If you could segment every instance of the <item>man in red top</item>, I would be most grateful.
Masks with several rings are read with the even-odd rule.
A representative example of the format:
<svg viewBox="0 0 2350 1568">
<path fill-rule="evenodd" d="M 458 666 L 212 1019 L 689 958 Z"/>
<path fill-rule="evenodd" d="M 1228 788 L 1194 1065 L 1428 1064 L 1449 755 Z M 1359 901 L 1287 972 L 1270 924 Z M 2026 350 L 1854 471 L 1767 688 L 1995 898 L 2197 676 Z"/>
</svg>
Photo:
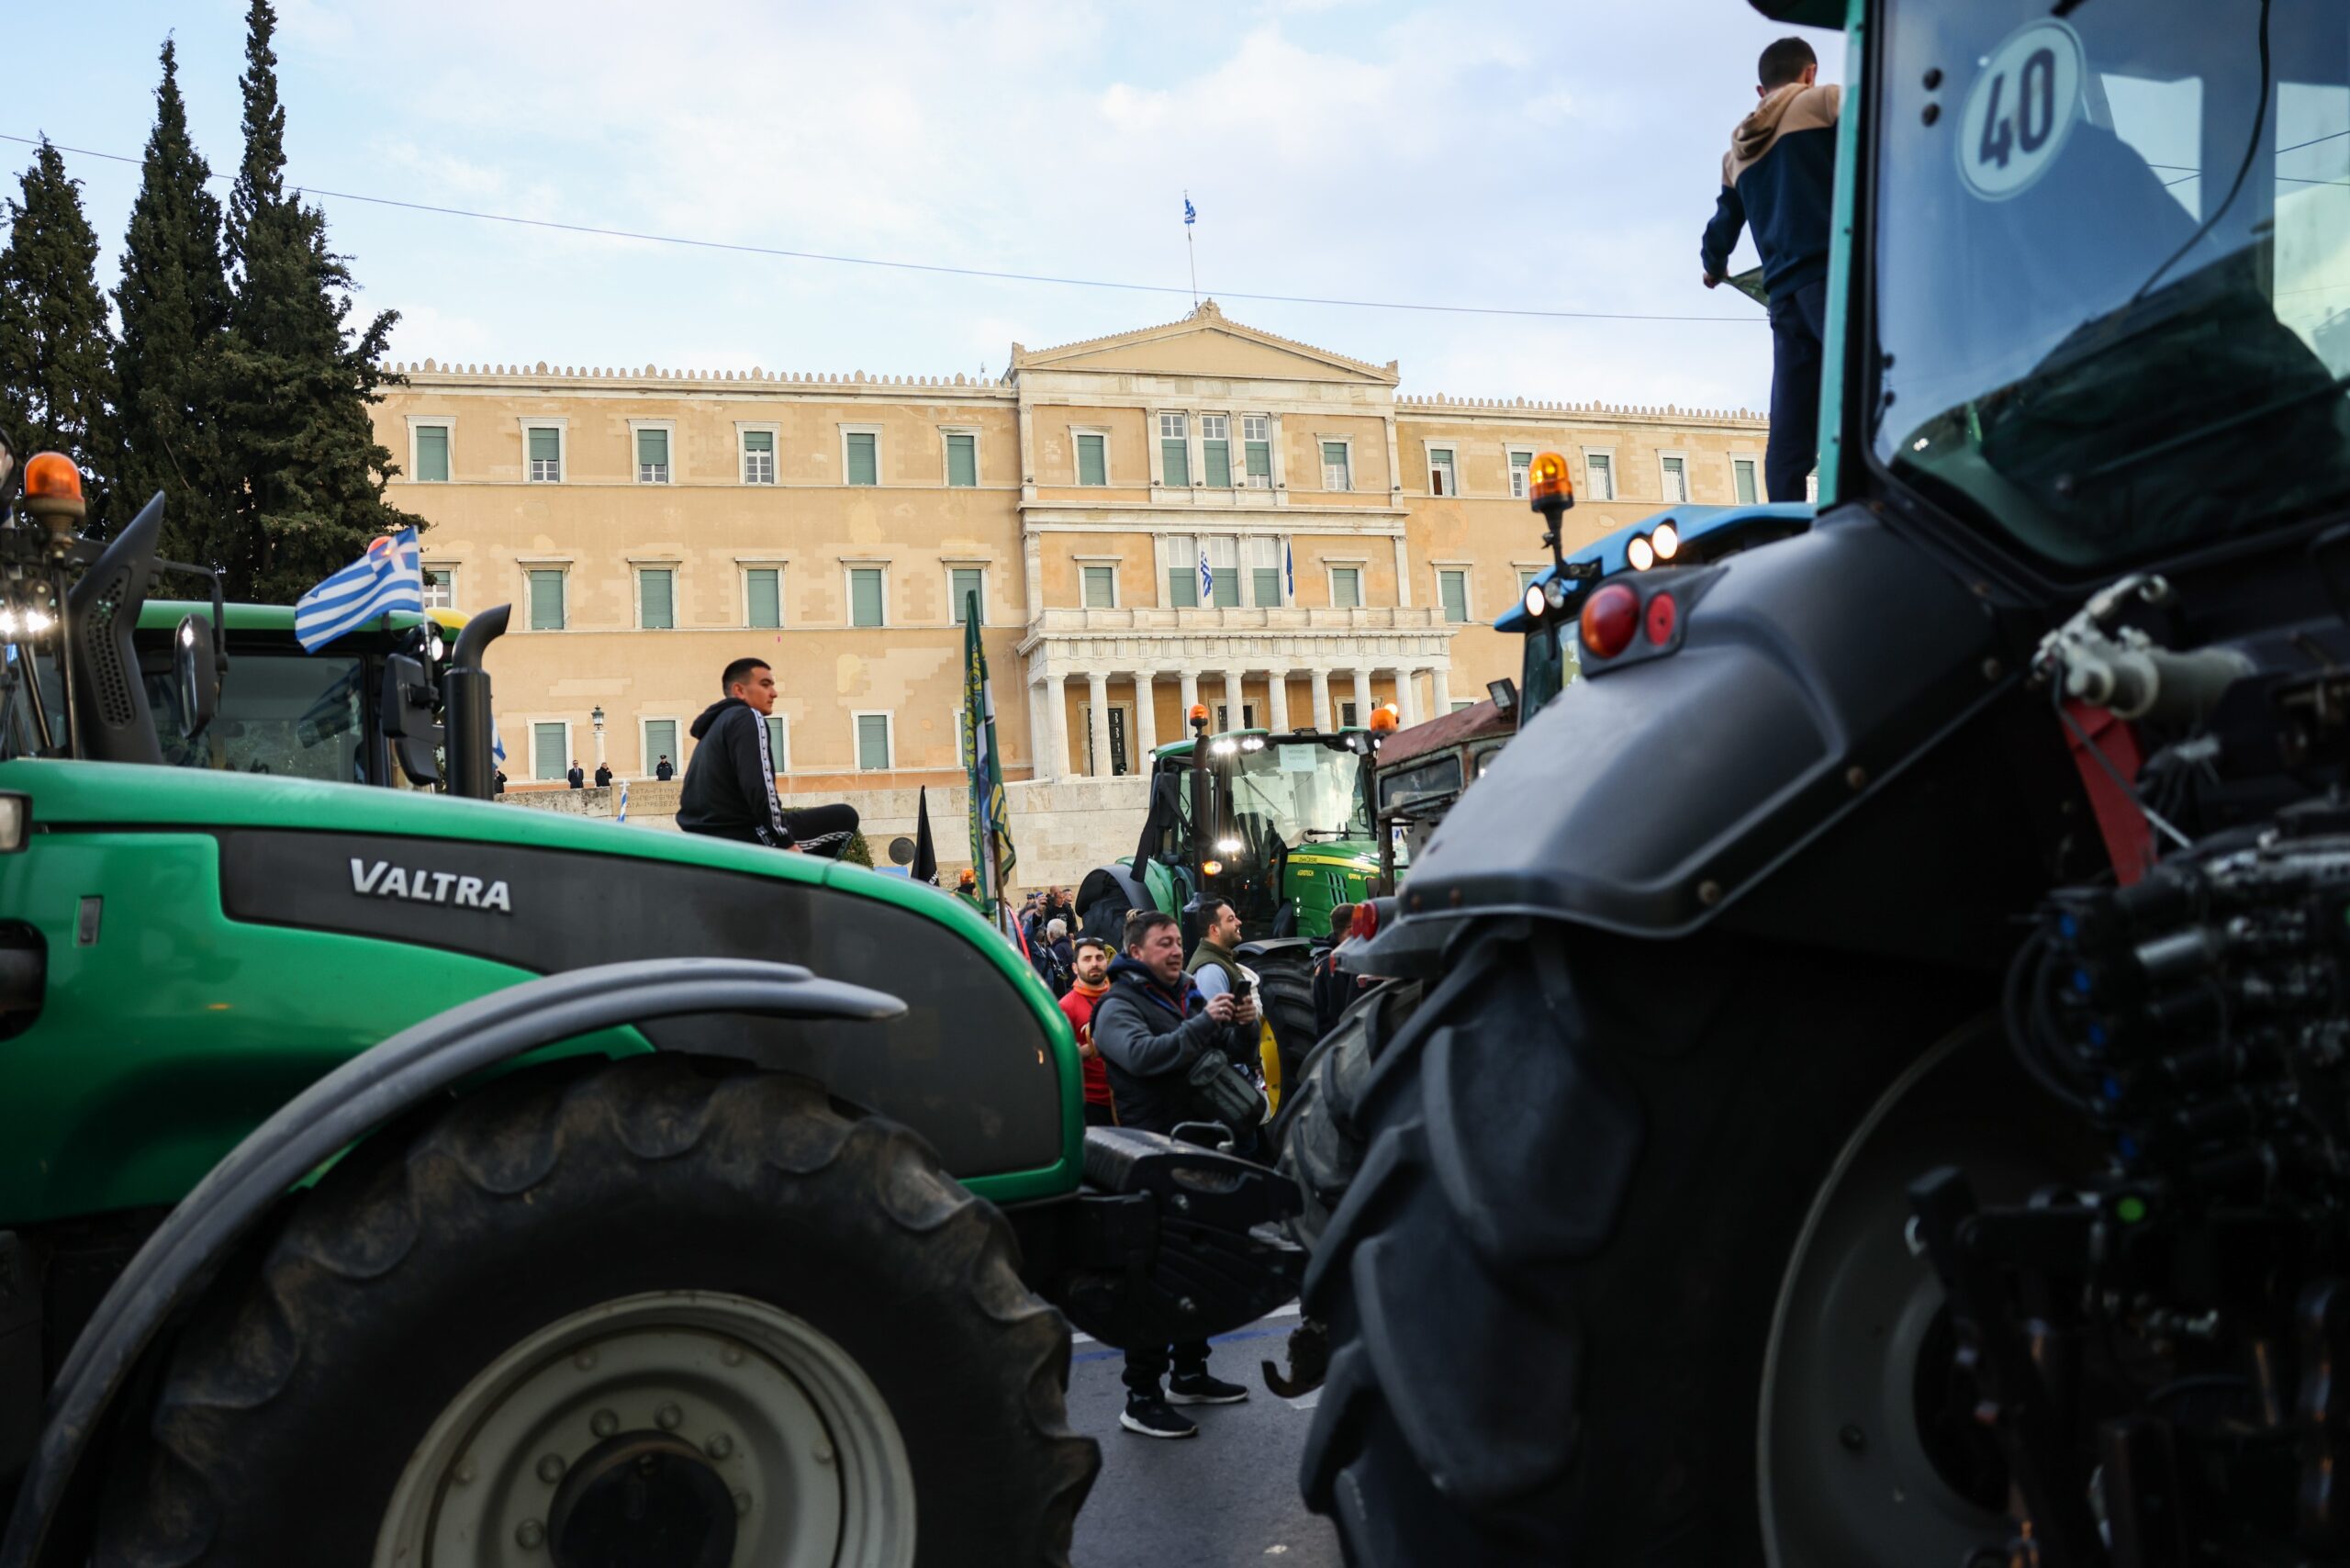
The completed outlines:
<svg viewBox="0 0 2350 1568">
<path fill-rule="evenodd" d="M 1097 1001 L 1108 991 L 1107 969 L 1113 955 L 1107 940 L 1091 935 L 1080 936 L 1075 943 L 1073 985 L 1058 1002 L 1074 1029 L 1083 1062 L 1084 1116 L 1088 1126 L 1109 1126 L 1114 1123 L 1113 1096 L 1105 1066 L 1094 1046 L 1091 1035 L 1091 1018 Z"/>
</svg>

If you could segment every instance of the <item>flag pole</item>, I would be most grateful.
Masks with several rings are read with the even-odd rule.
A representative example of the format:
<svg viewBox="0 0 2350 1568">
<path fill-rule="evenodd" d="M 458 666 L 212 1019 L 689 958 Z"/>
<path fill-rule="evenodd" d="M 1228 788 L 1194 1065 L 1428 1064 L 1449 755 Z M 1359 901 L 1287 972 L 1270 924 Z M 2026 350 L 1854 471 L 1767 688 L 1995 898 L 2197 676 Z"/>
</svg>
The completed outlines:
<svg viewBox="0 0 2350 1568">
<path fill-rule="evenodd" d="M 1192 292 L 1195 311 L 1199 303 L 1199 294 L 1196 277 L 1196 256 L 1193 234 L 1192 210 L 1186 188 L 1184 196 L 1186 216 L 1185 231 Z"/>
</svg>

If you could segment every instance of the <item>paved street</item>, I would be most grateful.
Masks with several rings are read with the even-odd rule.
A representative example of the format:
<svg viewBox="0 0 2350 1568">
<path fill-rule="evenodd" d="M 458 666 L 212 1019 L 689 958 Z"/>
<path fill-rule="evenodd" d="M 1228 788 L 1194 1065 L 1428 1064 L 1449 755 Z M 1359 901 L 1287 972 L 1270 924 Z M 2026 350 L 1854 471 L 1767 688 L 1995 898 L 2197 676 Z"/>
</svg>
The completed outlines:
<svg viewBox="0 0 2350 1568">
<path fill-rule="evenodd" d="M 1207 1568 L 1278 1563 L 1283 1568 L 1339 1568 L 1341 1557 L 1329 1522 L 1306 1511 L 1296 1492 L 1296 1469 L 1316 1393 L 1293 1402 L 1278 1399 L 1264 1387 L 1258 1365 L 1264 1359 L 1281 1360 L 1286 1334 L 1297 1322 L 1294 1307 L 1214 1340 L 1212 1371 L 1251 1388 L 1249 1402 L 1231 1406 L 1184 1409 L 1202 1426 L 1199 1437 L 1181 1441 L 1151 1440 L 1125 1432 L 1117 1424 L 1124 1399 L 1121 1354 L 1079 1337 L 1068 1399 L 1072 1424 L 1102 1444 L 1103 1467 L 1076 1527 L 1075 1568 Z"/>
</svg>

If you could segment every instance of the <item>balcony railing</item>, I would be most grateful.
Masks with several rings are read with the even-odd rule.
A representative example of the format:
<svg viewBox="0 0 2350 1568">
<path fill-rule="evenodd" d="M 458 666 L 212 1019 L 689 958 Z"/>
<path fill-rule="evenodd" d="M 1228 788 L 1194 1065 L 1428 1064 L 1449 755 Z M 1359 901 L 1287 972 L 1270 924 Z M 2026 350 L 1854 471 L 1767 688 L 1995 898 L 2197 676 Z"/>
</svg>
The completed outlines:
<svg viewBox="0 0 2350 1568">
<path fill-rule="evenodd" d="M 1357 609 L 1259 608 L 1192 609 L 1047 609 L 1029 623 L 1029 633 L 1081 633 L 1135 631 L 1211 633 L 1270 630 L 1352 632 L 1357 633 L 1425 631 L 1448 625 L 1440 607 L 1375 607 Z"/>
</svg>

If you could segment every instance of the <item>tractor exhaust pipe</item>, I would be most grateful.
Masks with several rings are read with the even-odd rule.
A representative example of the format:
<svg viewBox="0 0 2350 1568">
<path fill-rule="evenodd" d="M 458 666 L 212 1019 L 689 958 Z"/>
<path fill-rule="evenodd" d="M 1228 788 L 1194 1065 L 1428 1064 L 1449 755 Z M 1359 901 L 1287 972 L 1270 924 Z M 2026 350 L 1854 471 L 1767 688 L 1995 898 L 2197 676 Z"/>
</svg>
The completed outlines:
<svg viewBox="0 0 2350 1568">
<path fill-rule="evenodd" d="M 473 616 L 459 633 L 443 680 L 449 792 L 461 797 L 487 800 L 494 796 L 495 748 L 490 676 L 480 666 L 487 646 L 508 630 L 511 606 L 500 605 Z"/>
</svg>

